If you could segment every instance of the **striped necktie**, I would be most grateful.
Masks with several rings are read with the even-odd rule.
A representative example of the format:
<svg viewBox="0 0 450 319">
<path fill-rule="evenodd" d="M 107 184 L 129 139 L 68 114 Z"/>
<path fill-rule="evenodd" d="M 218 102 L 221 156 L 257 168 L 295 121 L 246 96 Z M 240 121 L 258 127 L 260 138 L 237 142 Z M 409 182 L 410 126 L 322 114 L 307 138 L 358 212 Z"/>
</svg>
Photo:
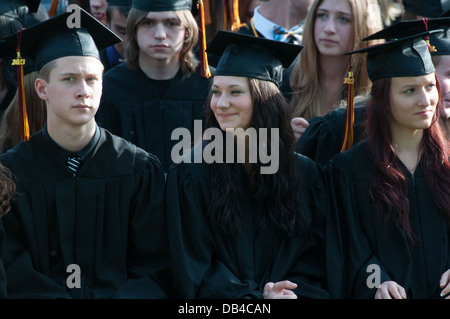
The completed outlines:
<svg viewBox="0 0 450 319">
<path fill-rule="evenodd" d="M 278 41 L 291 43 L 299 45 L 301 44 L 302 40 L 303 27 L 304 27 L 303 23 L 300 23 L 300 24 L 294 27 L 289 30 L 287 30 L 279 26 L 274 26 L 273 32 L 274 36 L 274 40 Z"/>
<path fill-rule="evenodd" d="M 82 161 L 80 157 L 77 154 L 73 153 L 72 153 L 67 160 L 66 163 L 68 167 L 72 172 L 74 177 L 76 176 L 80 167 L 82 163 Z"/>
</svg>

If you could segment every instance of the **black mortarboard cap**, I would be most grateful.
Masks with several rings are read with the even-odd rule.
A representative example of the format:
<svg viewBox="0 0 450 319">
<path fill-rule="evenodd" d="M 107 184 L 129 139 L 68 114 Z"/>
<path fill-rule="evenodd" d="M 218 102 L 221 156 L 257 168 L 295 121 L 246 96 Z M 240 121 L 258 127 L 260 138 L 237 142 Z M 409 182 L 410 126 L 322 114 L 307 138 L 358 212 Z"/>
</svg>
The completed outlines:
<svg viewBox="0 0 450 319">
<path fill-rule="evenodd" d="M 22 54 L 28 56 L 35 61 L 39 70 L 47 63 L 58 58 L 68 56 L 93 56 L 99 58 L 99 53 L 98 51 L 121 41 L 122 40 L 108 28 L 80 7 L 80 28 L 75 27 L 71 28 L 68 27 L 68 21 L 73 22 L 71 14 L 76 14 L 77 11 L 71 12 L 67 12 L 23 30 L 20 35 L 15 34 L 5 37 L 5 40 L 17 47 L 17 39 L 20 38 L 20 50 Z"/>
<path fill-rule="evenodd" d="M 161 11 L 172 11 L 191 10 L 192 4 L 192 0 L 133 0 L 132 7 L 140 10 L 148 12 Z"/>
<path fill-rule="evenodd" d="M 131 6 L 132 4 L 132 0 L 108 0 L 108 7 L 115 6 L 124 6 L 122 7 Z"/>
<path fill-rule="evenodd" d="M 208 53 L 212 53 L 221 56 L 215 71 L 215 75 L 223 75 L 249 77 L 272 82 L 280 86 L 282 79 L 283 68 L 288 68 L 301 51 L 304 46 L 271 40 L 265 38 L 252 36 L 229 31 L 218 31 L 206 50 Z"/>
<path fill-rule="evenodd" d="M 406 20 L 397 22 L 363 39 L 363 41 L 369 40 L 380 39 L 390 40 L 399 39 L 416 35 L 424 32 L 442 29 L 442 30 L 450 25 L 450 18 L 444 17 L 438 18 L 425 19 L 410 20 Z"/>
<path fill-rule="evenodd" d="M 393 40 L 410 36 L 428 31 L 436 31 L 440 30 L 442 32 L 434 32 L 429 35 L 429 43 L 431 47 L 430 55 L 450 55 L 450 41 L 448 31 L 450 24 L 450 17 L 440 17 L 438 18 L 431 18 L 424 21 L 423 19 L 403 21 L 400 21 L 363 39 L 364 40 L 380 39 Z"/>
<path fill-rule="evenodd" d="M 382 78 L 405 77 L 426 75 L 435 71 L 428 45 L 423 37 L 432 32 L 425 32 L 416 35 L 386 42 L 346 53 L 347 54 L 363 53 L 368 52 L 366 64 L 369 77 L 372 81 Z"/>
<path fill-rule="evenodd" d="M 444 12 L 450 9 L 450 0 L 403 0 L 402 2 L 405 10 L 413 13 L 420 16 L 431 18 L 439 17 Z"/>
</svg>

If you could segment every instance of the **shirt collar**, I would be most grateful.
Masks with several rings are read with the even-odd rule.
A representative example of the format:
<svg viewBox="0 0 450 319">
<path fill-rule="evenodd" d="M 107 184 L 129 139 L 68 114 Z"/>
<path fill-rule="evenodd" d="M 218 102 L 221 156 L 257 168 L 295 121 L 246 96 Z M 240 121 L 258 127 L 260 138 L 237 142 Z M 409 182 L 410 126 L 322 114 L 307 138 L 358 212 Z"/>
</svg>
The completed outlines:
<svg viewBox="0 0 450 319">
<path fill-rule="evenodd" d="M 274 33 L 274 27 L 279 26 L 263 16 L 258 12 L 259 6 L 254 9 L 253 22 L 253 24 L 255 28 L 264 38 L 268 39 L 275 40 Z M 292 30 L 303 23 L 304 22 L 302 22 L 288 30 Z"/>
<path fill-rule="evenodd" d="M 277 25 L 260 14 L 258 10 L 259 6 L 254 9 L 253 22 L 255 29 L 265 38 L 274 40 L 273 33 L 274 26 L 278 26 Z"/>
<path fill-rule="evenodd" d="M 83 149 L 75 153 L 82 159 L 84 159 L 87 154 L 93 149 L 99 140 L 100 138 L 100 131 L 98 127 L 98 125 L 96 125 L 95 133 L 92 139 Z M 46 123 L 42 131 L 44 137 L 50 144 L 55 150 L 57 152 L 65 155 L 62 157 L 66 158 L 70 156 L 73 152 L 71 152 L 65 149 L 56 143 L 51 137 L 48 132 L 47 125 Z"/>
</svg>

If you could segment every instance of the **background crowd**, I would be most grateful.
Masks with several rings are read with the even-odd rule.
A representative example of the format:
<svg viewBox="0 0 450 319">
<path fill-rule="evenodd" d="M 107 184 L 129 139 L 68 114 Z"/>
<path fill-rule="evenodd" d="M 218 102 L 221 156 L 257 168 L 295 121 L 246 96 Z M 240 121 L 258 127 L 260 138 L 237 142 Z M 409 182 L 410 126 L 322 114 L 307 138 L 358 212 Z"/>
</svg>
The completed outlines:
<svg viewBox="0 0 450 319">
<path fill-rule="evenodd" d="M 450 297 L 450 37 L 450 1 L 383 0 L 1 0 L 0 15 L 0 298 L 282 298 L 375 298 L 379 299 L 440 298 Z M 279 168 L 275 174 L 263 174 L 264 154 L 278 152 Z M 173 157 L 176 140 L 172 133 L 181 128 L 190 137 L 187 149 Z M 79 289 L 67 287 L 67 265 L 81 266 Z M 81 28 L 70 29 L 66 24 L 72 3 L 81 11 Z M 194 129 L 196 121 L 202 121 L 202 132 L 211 127 L 224 133 L 204 140 Z M 255 128 L 260 145 L 255 154 L 245 130 Z M 198 154 L 214 149 L 214 163 L 196 161 Z M 370 284 L 371 270 L 376 269 L 376 284 Z M 242 161 L 238 149 L 245 149 Z"/>
</svg>

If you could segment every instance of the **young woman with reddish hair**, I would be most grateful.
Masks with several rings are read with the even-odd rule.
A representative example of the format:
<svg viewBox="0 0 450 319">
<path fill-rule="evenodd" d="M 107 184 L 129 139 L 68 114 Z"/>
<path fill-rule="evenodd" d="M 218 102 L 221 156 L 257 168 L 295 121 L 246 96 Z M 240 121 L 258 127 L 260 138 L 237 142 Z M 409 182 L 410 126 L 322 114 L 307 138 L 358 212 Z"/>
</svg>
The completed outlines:
<svg viewBox="0 0 450 319">
<path fill-rule="evenodd" d="M 332 296 L 340 297 L 390 299 L 449 297 L 450 287 L 450 233 L 449 229 L 450 213 L 450 177 L 449 144 L 439 120 L 439 113 L 442 103 L 439 85 L 427 43 L 419 37 L 412 39 L 403 39 L 356 51 L 351 53 L 368 53 L 367 68 L 373 84 L 367 106 L 367 139 L 332 158 L 327 166 L 333 208 L 330 217 L 328 238 L 329 264 L 336 269 L 329 281 Z"/>
</svg>

